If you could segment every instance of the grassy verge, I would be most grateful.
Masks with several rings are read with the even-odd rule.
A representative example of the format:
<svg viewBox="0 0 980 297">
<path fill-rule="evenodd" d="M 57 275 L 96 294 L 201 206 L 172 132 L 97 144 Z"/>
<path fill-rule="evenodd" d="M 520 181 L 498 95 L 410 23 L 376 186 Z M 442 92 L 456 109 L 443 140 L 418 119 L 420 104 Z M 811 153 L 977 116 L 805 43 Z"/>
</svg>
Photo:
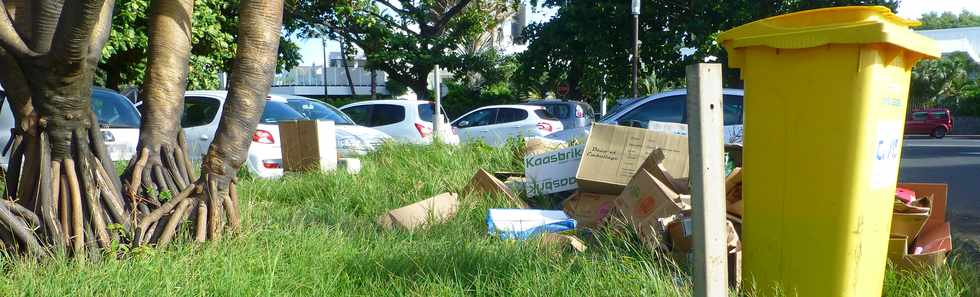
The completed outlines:
<svg viewBox="0 0 980 297">
<path fill-rule="evenodd" d="M 44 263 L 14 263 L 8 258 L 0 257 L 3 272 L 0 282 L 0 296 L 42 295 L 47 296 L 263 296 L 294 295 L 331 296 L 458 296 L 466 295 L 575 296 L 690 296 L 690 282 L 673 264 L 617 238 L 597 238 L 586 253 L 574 254 L 532 242 L 501 241 L 484 235 L 486 208 L 507 206 L 506 199 L 491 196 L 466 199 L 460 214 L 447 223 L 418 232 L 379 232 L 373 220 L 388 209 L 398 207 L 439 193 L 461 189 L 477 168 L 514 171 L 522 169 L 510 151 L 474 146 L 458 148 L 440 147 L 390 146 L 363 159 L 364 169 L 358 176 L 340 173 L 288 176 L 276 181 L 248 180 L 240 187 L 245 225 L 240 235 L 224 241 L 202 245 L 180 244 L 165 251 L 142 249 L 131 252 L 129 258 L 91 263 L 52 258 Z M 947 269 L 916 275 L 888 273 L 885 296 L 975 296 L 980 278 L 974 262 L 958 257 Z"/>
</svg>

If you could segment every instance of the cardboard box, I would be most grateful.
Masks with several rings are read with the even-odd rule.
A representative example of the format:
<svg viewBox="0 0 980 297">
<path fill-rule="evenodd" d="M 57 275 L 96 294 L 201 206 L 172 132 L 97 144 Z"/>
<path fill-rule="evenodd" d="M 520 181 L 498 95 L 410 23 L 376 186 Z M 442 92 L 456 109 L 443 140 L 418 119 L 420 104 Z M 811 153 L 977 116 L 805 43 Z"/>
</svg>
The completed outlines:
<svg viewBox="0 0 980 297">
<path fill-rule="evenodd" d="M 568 145 L 565 141 L 549 139 L 541 137 L 526 137 L 525 140 L 524 156 L 543 154 L 552 151 L 562 149 L 568 147 Z"/>
<path fill-rule="evenodd" d="M 545 233 L 538 236 L 538 240 L 540 240 L 542 244 L 552 246 L 562 247 L 566 247 L 570 250 L 577 252 L 583 252 L 588 248 L 582 240 L 575 236 L 562 234 L 550 233 Z"/>
<path fill-rule="evenodd" d="M 337 156 L 335 127 L 333 121 L 301 120 L 303 121 L 285 121 L 278 123 L 280 137 L 283 167 L 285 172 L 297 172 L 313 170 L 330 171 L 337 168 Z"/>
<path fill-rule="evenodd" d="M 938 267 L 944 265 L 949 253 L 952 249 L 952 243 L 949 223 L 944 223 L 943 225 L 933 226 L 929 229 L 924 230 L 916 240 L 911 241 L 906 237 L 892 237 L 889 242 L 888 255 L 889 260 L 900 269 L 914 271 L 918 271 Z"/>
<path fill-rule="evenodd" d="M 528 183 L 526 188 L 529 196 L 535 196 L 575 190 L 577 188 L 576 175 L 582 155 L 584 145 L 579 145 L 535 155 L 524 157 L 525 171 Z"/>
<path fill-rule="evenodd" d="M 659 148 L 663 151 L 664 157 L 663 164 L 667 172 L 673 177 L 679 179 L 685 179 L 689 176 L 688 147 L 687 137 L 644 129 L 620 126 L 600 124 L 596 123 L 592 128 L 577 172 L 578 188 L 588 192 L 607 194 L 619 194 L 641 166 L 653 150 Z"/>
<path fill-rule="evenodd" d="M 929 213 L 893 213 L 890 234 L 893 236 L 905 237 L 911 239 L 915 239 L 920 233 L 929 217 Z"/>
<path fill-rule="evenodd" d="M 562 209 L 571 217 L 577 221 L 580 227 L 589 228 L 597 228 L 603 223 L 605 218 L 609 215 L 614 207 L 617 196 L 582 192 L 580 191 L 574 193 L 571 197 L 564 201 Z"/>
<path fill-rule="evenodd" d="M 680 195 L 674 192 L 664 183 L 658 180 L 645 169 L 641 169 L 629 183 L 625 190 L 617 197 L 615 205 L 618 214 L 635 229 L 642 241 L 652 247 L 656 247 L 661 244 L 660 233 L 666 229 L 663 221 L 680 214 L 685 207 L 681 201 Z"/>
<path fill-rule="evenodd" d="M 462 191 L 463 195 L 466 196 L 476 193 L 497 193 L 503 195 L 517 206 L 523 208 L 528 208 L 527 203 L 521 199 L 505 184 L 497 177 L 482 169 L 479 169 L 467 185 Z"/>
<path fill-rule="evenodd" d="M 382 228 L 387 229 L 400 228 L 408 230 L 414 230 L 432 223 L 442 223 L 453 217 L 457 210 L 459 204 L 456 193 L 445 193 L 396 209 L 389 211 L 378 218 L 377 222 Z"/>
<path fill-rule="evenodd" d="M 939 228 L 947 222 L 946 217 L 946 211 L 948 195 L 948 185 L 935 183 L 899 183 L 897 187 L 905 188 L 914 191 L 917 196 L 923 197 L 932 196 L 930 200 L 930 216 L 927 220 L 923 229 L 924 230 Z"/>
</svg>

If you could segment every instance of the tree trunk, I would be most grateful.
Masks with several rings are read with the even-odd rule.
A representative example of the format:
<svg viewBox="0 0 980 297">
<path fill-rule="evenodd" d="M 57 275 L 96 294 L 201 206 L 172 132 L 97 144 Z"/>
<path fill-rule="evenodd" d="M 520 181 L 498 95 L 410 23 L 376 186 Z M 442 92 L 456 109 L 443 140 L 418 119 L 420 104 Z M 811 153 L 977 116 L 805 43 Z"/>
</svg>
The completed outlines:
<svg viewBox="0 0 980 297">
<path fill-rule="evenodd" d="M 372 69 L 371 68 L 370 73 L 371 78 L 370 80 L 371 88 L 370 86 L 371 97 L 372 101 L 377 99 L 377 75 L 376 70 Z"/>
<path fill-rule="evenodd" d="M 348 64 L 349 59 L 348 55 L 349 51 L 346 46 L 346 42 L 342 42 L 341 45 L 342 66 L 344 67 L 345 74 L 347 79 L 350 93 L 352 97 L 356 96 L 356 92 L 354 83 L 352 80 L 352 76 L 350 72 L 349 63 Z"/>
<path fill-rule="evenodd" d="M 428 82 L 425 76 L 422 76 L 421 79 L 413 79 L 408 82 L 408 87 L 412 89 L 417 95 L 417 100 L 428 100 L 429 96 Z"/>
</svg>

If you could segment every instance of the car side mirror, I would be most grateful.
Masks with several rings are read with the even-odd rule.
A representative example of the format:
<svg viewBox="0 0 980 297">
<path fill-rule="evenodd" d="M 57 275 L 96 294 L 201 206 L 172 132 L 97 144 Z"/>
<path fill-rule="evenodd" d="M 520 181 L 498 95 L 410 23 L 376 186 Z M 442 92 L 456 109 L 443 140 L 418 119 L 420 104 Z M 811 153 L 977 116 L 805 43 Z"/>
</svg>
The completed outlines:
<svg viewBox="0 0 980 297">
<path fill-rule="evenodd" d="M 470 126 L 470 123 L 471 122 L 463 120 L 465 121 L 461 121 L 456 125 L 459 127 L 466 127 Z"/>
</svg>

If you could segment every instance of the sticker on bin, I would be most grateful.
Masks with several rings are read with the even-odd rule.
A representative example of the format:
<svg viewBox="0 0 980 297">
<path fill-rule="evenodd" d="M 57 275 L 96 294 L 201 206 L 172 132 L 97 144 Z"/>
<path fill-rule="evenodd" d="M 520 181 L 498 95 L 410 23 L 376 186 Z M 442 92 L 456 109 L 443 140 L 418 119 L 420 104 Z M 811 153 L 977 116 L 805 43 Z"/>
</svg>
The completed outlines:
<svg viewBox="0 0 980 297">
<path fill-rule="evenodd" d="M 899 162 L 898 158 L 901 151 L 902 137 L 902 125 L 896 121 L 883 121 L 878 123 L 876 136 L 874 145 L 872 166 L 871 171 L 871 189 L 878 189 L 886 187 L 894 187 L 897 179 L 899 167 Z"/>
</svg>

